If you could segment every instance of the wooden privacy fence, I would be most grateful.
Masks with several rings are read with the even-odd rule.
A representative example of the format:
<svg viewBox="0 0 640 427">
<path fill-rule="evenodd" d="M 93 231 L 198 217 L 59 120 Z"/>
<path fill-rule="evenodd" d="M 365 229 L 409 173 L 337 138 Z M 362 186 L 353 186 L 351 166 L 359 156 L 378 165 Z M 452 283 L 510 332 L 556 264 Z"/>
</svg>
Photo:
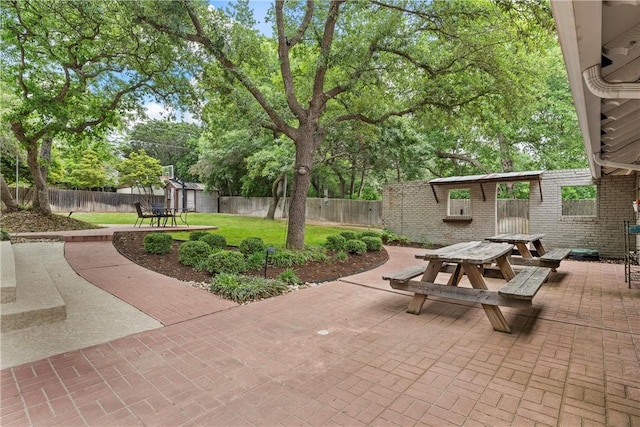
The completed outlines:
<svg viewBox="0 0 640 427">
<path fill-rule="evenodd" d="M 562 201 L 562 216 L 597 216 L 597 203 L 596 199 L 570 199 Z"/>
<path fill-rule="evenodd" d="M 377 226 L 382 226 L 382 201 L 371 201 L 339 199 L 308 198 L 306 204 L 306 220 Z M 240 197 L 222 196 L 219 205 L 220 213 L 265 217 L 272 199 L 267 197 L 260 198 L 256 197 L 248 198 Z M 275 213 L 275 218 L 282 218 L 283 214 L 284 206 L 285 200 L 281 199 Z"/>
<path fill-rule="evenodd" d="M 143 201 L 153 203 L 164 203 L 164 196 L 150 196 L 110 192 L 105 192 L 74 190 L 57 189 L 51 188 L 48 191 L 48 196 L 52 211 L 59 212 L 120 212 L 124 213 L 135 212 L 134 203 Z M 20 203 L 29 203 L 32 199 L 34 190 L 31 188 L 19 188 L 18 199 Z M 12 188 L 12 194 L 15 194 L 15 188 Z"/>
<path fill-rule="evenodd" d="M 529 233 L 529 200 L 525 199 L 498 199 L 496 204 L 497 230 L 498 233 L 521 233 L 525 234 Z"/>
</svg>

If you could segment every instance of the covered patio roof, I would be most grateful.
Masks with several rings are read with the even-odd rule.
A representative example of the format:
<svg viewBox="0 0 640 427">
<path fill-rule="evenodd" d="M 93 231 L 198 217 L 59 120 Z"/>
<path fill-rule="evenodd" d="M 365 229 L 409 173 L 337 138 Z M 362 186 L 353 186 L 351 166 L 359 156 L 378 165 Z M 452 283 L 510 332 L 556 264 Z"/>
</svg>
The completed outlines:
<svg viewBox="0 0 640 427">
<path fill-rule="evenodd" d="M 595 179 L 607 175 L 625 175 L 640 170 L 640 0 L 572 0 L 550 0 L 564 59 L 592 175 Z"/>
<path fill-rule="evenodd" d="M 486 198 L 483 186 L 484 183 L 514 182 L 531 181 L 538 181 L 540 184 L 540 178 L 544 171 L 526 171 L 524 172 L 493 173 L 481 175 L 458 176 L 432 179 L 429 182 L 436 200 L 439 203 L 437 195 L 434 188 L 435 185 L 446 185 L 450 186 L 462 184 L 480 184 L 484 202 Z M 542 201 L 541 185 L 539 185 L 540 191 L 540 197 Z"/>
</svg>

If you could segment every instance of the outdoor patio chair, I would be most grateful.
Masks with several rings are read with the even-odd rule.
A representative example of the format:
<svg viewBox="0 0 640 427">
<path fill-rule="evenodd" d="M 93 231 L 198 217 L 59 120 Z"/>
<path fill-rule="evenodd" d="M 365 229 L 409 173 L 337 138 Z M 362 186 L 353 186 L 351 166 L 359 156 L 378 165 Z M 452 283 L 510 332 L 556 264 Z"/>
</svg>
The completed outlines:
<svg viewBox="0 0 640 427">
<path fill-rule="evenodd" d="M 134 227 L 136 226 L 140 227 L 145 219 L 149 217 L 151 225 L 153 224 L 153 219 L 158 217 L 159 216 L 153 213 L 144 213 L 141 206 L 140 202 L 135 202 L 134 205 L 136 209 L 137 215 L 136 222 L 135 220 Z M 138 221 L 140 221 L 139 225 Z"/>
</svg>

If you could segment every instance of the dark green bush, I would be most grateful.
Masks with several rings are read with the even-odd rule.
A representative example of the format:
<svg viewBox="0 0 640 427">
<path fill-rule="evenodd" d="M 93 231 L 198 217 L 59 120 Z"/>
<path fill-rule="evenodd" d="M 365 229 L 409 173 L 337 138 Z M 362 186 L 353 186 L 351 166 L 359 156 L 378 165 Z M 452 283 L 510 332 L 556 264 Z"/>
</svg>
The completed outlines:
<svg viewBox="0 0 640 427">
<path fill-rule="evenodd" d="M 149 253 L 156 254 L 165 254 L 170 252 L 172 247 L 172 239 L 171 235 L 164 233 L 153 232 L 146 235 L 143 241 L 144 250 Z"/>
<path fill-rule="evenodd" d="M 249 255 L 258 252 L 265 252 L 266 247 L 262 239 L 258 237 L 248 237 L 241 242 L 239 246 L 239 251 L 243 254 L 248 256 Z"/>
<path fill-rule="evenodd" d="M 213 278 L 209 290 L 224 298 L 230 299 L 238 303 L 242 303 L 279 295 L 288 292 L 289 288 L 282 280 L 267 279 L 255 276 L 247 276 L 222 273 Z"/>
<path fill-rule="evenodd" d="M 364 236 L 360 240 L 366 244 L 368 252 L 369 251 L 378 251 L 382 250 L 383 245 L 382 243 L 382 239 L 379 237 Z"/>
<path fill-rule="evenodd" d="M 348 240 L 345 245 L 345 249 L 347 253 L 352 254 L 361 255 L 367 252 L 367 246 L 363 241 L 357 240 Z"/>
<path fill-rule="evenodd" d="M 207 233 L 199 238 L 198 240 L 206 242 L 210 247 L 215 248 L 222 248 L 222 249 L 226 248 L 227 244 L 226 238 L 223 235 Z"/>
<path fill-rule="evenodd" d="M 325 247 L 330 250 L 338 251 L 344 249 L 345 244 L 346 240 L 342 235 L 338 234 L 334 235 L 329 235 L 326 240 Z"/>
<path fill-rule="evenodd" d="M 392 244 L 401 243 L 409 243 L 409 239 L 405 237 L 401 236 L 398 235 L 391 231 L 392 230 L 384 229 L 380 236 L 382 239 L 384 243 Z"/>
<path fill-rule="evenodd" d="M 348 256 L 347 254 L 344 250 L 339 250 L 341 251 L 336 252 L 333 258 L 334 258 L 334 260 L 345 262 L 348 258 Z"/>
<path fill-rule="evenodd" d="M 227 273 L 232 274 L 236 274 L 241 273 L 247 270 L 245 259 L 242 253 L 237 251 L 223 250 L 212 254 L 207 259 L 206 264 L 207 270 L 213 274 Z"/>
<path fill-rule="evenodd" d="M 181 264 L 193 267 L 198 267 L 200 270 L 202 264 L 211 253 L 211 249 L 209 245 L 202 241 L 191 241 L 191 240 L 181 244 L 178 250 L 178 259 Z"/>
<path fill-rule="evenodd" d="M 371 230 L 367 230 L 360 233 L 360 238 L 365 237 L 381 237 L 381 233 L 377 231 Z"/>
<path fill-rule="evenodd" d="M 280 267 L 287 268 L 315 261 L 327 261 L 328 258 L 324 249 L 320 248 L 309 247 L 302 250 L 292 250 L 282 249 L 270 255 L 270 260 L 269 264 L 275 267 Z"/>
<path fill-rule="evenodd" d="M 296 274 L 294 270 L 292 269 L 286 269 L 278 275 L 278 279 L 290 286 L 293 286 L 302 284 L 302 282 Z"/>
<path fill-rule="evenodd" d="M 353 231 L 343 231 L 339 233 L 339 234 L 344 237 L 347 241 L 352 240 L 356 240 L 357 238 L 357 236 L 355 232 Z"/>
<path fill-rule="evenodd" d="M 194 231 L 189 234 L 189 240 L 191 241 L 195 241 L 199 240 L 205 235 L 209 234 L 208 232 L 200 230 L 196 231 Z"/>
<path fill-rule="evenodd" d="M 256 270 L 264 268 L 265 260 L 266 253 L 261 252 L 257 252 L 249 255 L 245 260 L 246 264 L 247 270 Z M 269 259 L 271 260 L 271 255 Z"/>
</svg>

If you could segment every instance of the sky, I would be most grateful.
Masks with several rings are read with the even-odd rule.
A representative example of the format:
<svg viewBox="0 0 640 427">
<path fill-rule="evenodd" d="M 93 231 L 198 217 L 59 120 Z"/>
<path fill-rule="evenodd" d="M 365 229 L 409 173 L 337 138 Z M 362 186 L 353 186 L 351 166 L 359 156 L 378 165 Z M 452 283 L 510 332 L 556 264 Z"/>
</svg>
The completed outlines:
<svg viewBox="0 0 640 427">
<path fill-rule="evenodd" d="M 254 18 L 257 23 L 255 27 L 264 35 L 271 35 L 271 23 L 265 23 L 265 18 L 269 9 L 274 3 L 272 0 L 250 0 L 249 4 L 253 8 L 254 14 Z M 150 100 L 145 106 L 145 110 L 148 117 L 153 120 L 166 120 L 168 113 L 164 105 Z M 176 120 L 185 122 L 198 123 L 191 113 L 186 112 L 177 116 Z M 208 3 L 214 7 L 224 9 L 235 1 L 211 0 Z"/>
</svg>

